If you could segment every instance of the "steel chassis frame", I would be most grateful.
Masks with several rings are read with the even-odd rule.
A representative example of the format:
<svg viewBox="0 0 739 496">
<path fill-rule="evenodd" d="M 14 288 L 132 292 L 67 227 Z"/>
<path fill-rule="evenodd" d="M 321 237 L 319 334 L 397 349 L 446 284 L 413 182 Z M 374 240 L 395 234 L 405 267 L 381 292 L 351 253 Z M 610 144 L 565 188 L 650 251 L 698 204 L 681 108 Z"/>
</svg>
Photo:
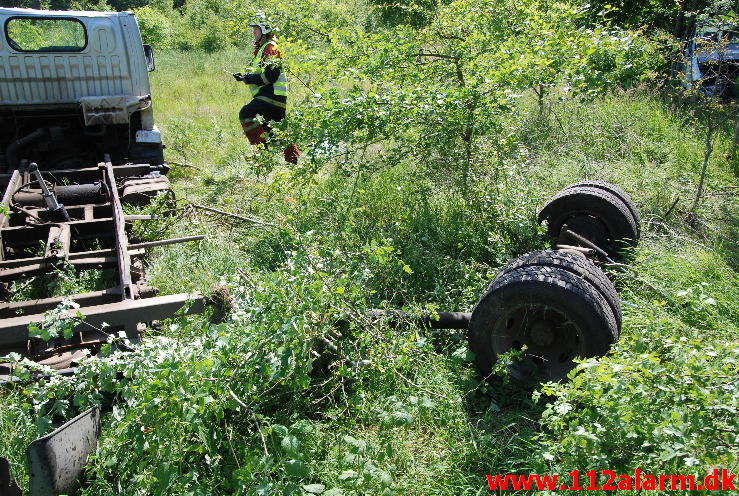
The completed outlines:
<svg viewBox="0 0 739 496">
<path fill-rule="evenodd" d="M 81 169 L 41 171 L 43 178 L 55 187 L 84 188 L 99 184 L 102 194 L 91 202 L 65 206 L 70 220 L 51 219 L 46 209 L 36 204 L 19 204 L 13 197 L 23 187 L 33 186 L 33 175 L 16 170 L 9 174 L 0 174 L 0 187 L 5 186 L 1 204 L 6 215 L 0 215 L 0 284 L 52 272 L 66 263 L 80 270 L 109 268 L 114 270 L 114 286 L 103 290 L 67 296 L 12 302 L 0 301 L 0 356 L 12 352 L 37 360 L 56 356 L 55 368 L 67 368 L 70 361 L 59 360 L 60 354 L 85 348 L 94 349 L 106 341 L 110 335 L 122 330 L 131 342 L 138 342 L 142 324 L 170 317 L 182 309 L 182 313 L 200 313 L 204 307 L 204 298 L 198 294 L 183 293 L 156 297 L 158 290 L 146 284 L 142 265 L 137 260 L 150 247 L 202 239 L 203 235 L 135 244 L 129 243 L 127 221 L 140 220 L 143 216 L 125 216 L 123 206 L 127 195 L 140 195 L 147 187 L 147 181 L 161 182 L 161 172 L 166 173 L 166 166 L 134 165 L 113 166 L 107 156 L 98 166 Z M 73 337 L 63 342 L 46 343 L 34 338 L 29 339 L 28 326 L 44 322 L 44 313 L 60 304 L 65 297 L 74 301 L 81 307 L 67 312 L 66 316 L 74 320 Z M 19 195 L 25 198 L 32 196 L 32 190 Z M 42 256 L 32 251 L 44 249 Z M 98 245 L 89 249 L 91 243 Z"/>
</svg>

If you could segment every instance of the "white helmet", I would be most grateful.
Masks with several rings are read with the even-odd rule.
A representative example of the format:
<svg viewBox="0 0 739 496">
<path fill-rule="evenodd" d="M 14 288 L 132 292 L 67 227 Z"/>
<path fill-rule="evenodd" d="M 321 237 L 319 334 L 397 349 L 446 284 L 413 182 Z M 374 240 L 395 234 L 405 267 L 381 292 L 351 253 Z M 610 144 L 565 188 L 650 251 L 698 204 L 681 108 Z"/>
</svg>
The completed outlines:
<svg viewBox="0 0 739 496">
<path fill-rule="evenodd" d="M 261 22 L 257 23 L 253 23 L 248 25 L 251 27 L 259 27 L 261 31 L 262 35 L 266 35 L 274 31 L 276 31 L 276 29 L 272 29 L 268 24 Z"/>
</svg>

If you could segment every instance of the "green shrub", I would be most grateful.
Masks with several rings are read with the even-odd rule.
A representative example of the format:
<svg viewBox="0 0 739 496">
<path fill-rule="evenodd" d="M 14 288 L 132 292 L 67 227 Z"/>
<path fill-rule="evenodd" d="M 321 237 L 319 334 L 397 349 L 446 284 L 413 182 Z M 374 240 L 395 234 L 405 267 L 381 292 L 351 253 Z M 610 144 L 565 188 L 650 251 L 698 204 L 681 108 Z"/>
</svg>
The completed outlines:
<svg viewBox="0 0 739 496">
<path fill-rule="evenodd" d="M 608 468 L 618 473 L 630 473 L 637 467 L 648 473 L 674 473 L 703 475 L 706 467 L 730 467 L 736 454 L 731 445 L 739 429 L 739 402 L 736 395 L 736 379 L 739 375 L 739 346 L 717 347 L 699 339 L 673 338 L 668 326 L 658 317 L 651 320 L 651 334 L 622 339 L 612 356 L 597 360 L 588 360 L 580 365 L 569 383 L 542 387 L 542 393 L 557 396 L 542 415 L 544 431 L 541 437 L 545 450 L 542 456 L 542 470 L 565 474 L 575 467 L 581 470 Z"/>
<path fill-rule="evenodd" d="M 370 9 L 380 24 L 384 26 L 393 27 L 401 25 L 410 25 L 417 28 L 427 25 L 435 15 L 438 4 L 438 0 L 416 0 L 401 2 L 390 0 L 370 0 Z"/>
<path fill-rule="evenodd" d="M 197 43 L 198 48 L 210 53 L 225 49 L 232 44 L 224 21 L 215 15 L 210 15 L 205 22 L 205 28 L 199 32 L 199 39 Z"/>
<path fill-rule="evenodd" d="M 169 48 L 175 44 L 173 23 L 176 26 L 180 21 L 176 13 L 167 14 L 150 6 L 145 6 L 134 11 L 137 19 L 143 42 L 151 45 L 157 48 Z M 169 17 L 174 15 L 174 20 Z"/>
</svg>

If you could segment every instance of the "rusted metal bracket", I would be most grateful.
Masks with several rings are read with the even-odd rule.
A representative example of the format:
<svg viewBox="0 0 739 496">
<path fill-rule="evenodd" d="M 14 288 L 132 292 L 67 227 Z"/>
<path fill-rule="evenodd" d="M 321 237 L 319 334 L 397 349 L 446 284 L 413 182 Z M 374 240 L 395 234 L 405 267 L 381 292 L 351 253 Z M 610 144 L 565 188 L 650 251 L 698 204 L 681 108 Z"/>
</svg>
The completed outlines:
<svg viewBox="0 0 739 496">
<path fill-rule="evenodd" d="M 106 179 L 111 191 L 111 201 L 113 208 L 113 217 L 115 229 L 115 241 L 118 266 L 118 275 L 120 283 L 122 300 L 132 300 L 133 298 L 131 275 L 131 262 L 130 255 L 128 251 L 128 239 L 125 232 L 125 223 L 123 211 L 116 185 L 112 165 L 110 161 L 110 157 L 106 155 L 106 162 L 98 166 L 104 170 Z"/>
<path fill-rule="evenodd" d="M 18 302 L 8 302 L 0 303 L 0 319 L 5 318 L 11 318 L 23 315 L 41 313 L 52 309 L 56 307 L 66 299 L 72 300 L 83 307 L 115 302 L 120 300 L 119 290 L 117 287 L 104 290 L 57 297 L 35 299 Z M 144 291 L 151 291 L 145 297 L 155 296 L 157 292 L 157 288 L 149 287 L 138 287 L 139 292 Z"/>
<path fill-rule="evenodd" d="M 0 261 L 0 280 L 32 275 L 43 272 L 42 268 L 46 268 L 46 272 L 54 269 L 53 260 L 61 258 L 57 254 L 50 262 L 48 257 L 35 257 Z M 63 258 L 65 262 L 72 265 L 85 267 L 105 263 L 101 258 L 110 257 L 115 257 L 116 253 L 115 249 L 106 249 L 81 252 L 67 253 Z M 188 242 L 199 241 L 205 238 L 204 234 L 184 237 L 130 244 L 128 247 L 130 256 L 138 256 L 143 254 L 143 250 L 149 248 Z M 4 271 L 18 267 L 23 270 L 15 273 Z"/>
<path fill-rule="evenodd" d="M 114 166 L 107 154 L 98 166 L 79 169 L 41 171 L 43 184 L 32 178 L 28 171 L 0 174 L 0 188 L 4 187 L 3 203 L 11 215 L 0 215 L 0 356 L 13 352 L 51 365 L 55 369 L 66 369 L 76 360 L 80 350 L 87 349 L 94 353 L 107 339 L 108 334 L 123 331 L 133 344 L 139 340 L 140 325 L 172 316 L 190 300 L 189 313 L 201 312 L 205 303 L 199 295 L 182 294 L 156 297 L 158 290 L 147 285 L 140 257 L 149 248 L 177 243 L 201 240 L 203 235 L 131 244 L 127 232 L 133 220 L 146 220 L 152 216 L 125 216 L 122 205 L 130 200 L 143 201 L 168 187 L 167 166 L 133 165 Z M 36 276 L 54 272 L 67 265 L 79 270 L 113 269 L 115 286 L 99 291 L 67 296 L 81 306 L 67 315 L 74 323 L 72 337 L 67 339 L 56 338 L 44 343 L 28 337 L 28 324 L 43 322 L 45 312 L 60 304 L 64 298 L 57 296 L 9 303 L 6 283 L 17 282 Z M 39 184 L 51 191 L 58 191 L 68 204 L 65 209 L 69 217 L 62 220 L 53 217 L 44 205 Z M 7 368 L 0 363 L 0 375 Z"/>
</svg>

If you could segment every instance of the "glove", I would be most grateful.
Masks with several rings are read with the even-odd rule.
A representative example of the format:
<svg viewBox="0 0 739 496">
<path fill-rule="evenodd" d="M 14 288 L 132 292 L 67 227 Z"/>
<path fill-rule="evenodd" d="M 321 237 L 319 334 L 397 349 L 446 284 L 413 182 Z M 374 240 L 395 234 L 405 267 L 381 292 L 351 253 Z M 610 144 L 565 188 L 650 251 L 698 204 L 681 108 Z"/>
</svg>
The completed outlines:
<svg viewBox="0 0 739 496">
<path fill-rule="evenodd" d="M 243 75 L 240 73 L 234 73 L 233 76 L 235 80 L 240 82 L 243 81 Z"/>
</svg>

